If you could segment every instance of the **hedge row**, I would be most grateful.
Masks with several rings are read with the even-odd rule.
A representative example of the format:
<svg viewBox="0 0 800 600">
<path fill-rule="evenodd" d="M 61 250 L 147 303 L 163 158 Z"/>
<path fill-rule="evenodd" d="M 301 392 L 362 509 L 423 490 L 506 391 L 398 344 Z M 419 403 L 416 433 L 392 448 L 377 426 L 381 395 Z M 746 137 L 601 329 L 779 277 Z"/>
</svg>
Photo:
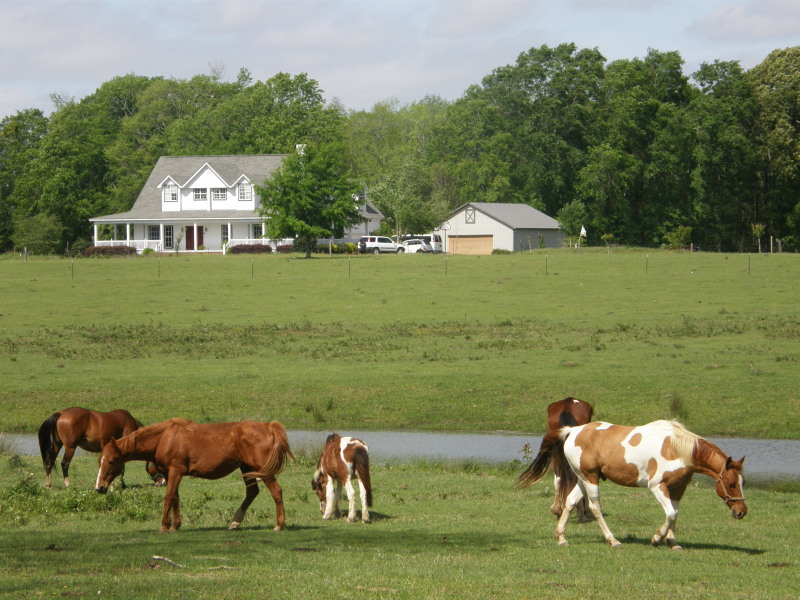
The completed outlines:
<svg viewBox="0 0 800 600">
<path fill-rule="evenodd" d="M 88 246 L 83 251 L 83 257 L 104 256 L 119 256 L 136 255 L 137 251 L 135 247 L 123 246 Z"/>
<path fill-rule="evenodd" d="M 272 253 L 272 247 L 268 245 L 249 245 L 243 244 L 230 247 L 227 252 L 230 254 L 265 254 Z"/>
</svg>

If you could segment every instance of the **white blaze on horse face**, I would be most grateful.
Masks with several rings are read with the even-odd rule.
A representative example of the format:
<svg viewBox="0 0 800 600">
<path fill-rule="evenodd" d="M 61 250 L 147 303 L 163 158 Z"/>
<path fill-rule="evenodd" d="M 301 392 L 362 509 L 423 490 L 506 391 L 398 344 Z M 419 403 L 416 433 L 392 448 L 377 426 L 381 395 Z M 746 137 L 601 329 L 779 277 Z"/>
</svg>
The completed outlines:
<svg viewBox="0 0 800 600">
<path fill-rule="evenodd" d="M 100 487 L 100 483 L 101 475 L 103 470 L 103 466 L 105 462 L 105 458 L 101 456 L 100 464 L 97 477 L 95 486 L 95 490 L 98 490 Z"/>
<path fill-rule="evenodd" d="M 661 454 L 665 439 L 672 435 L 672 428 L 665 422 L 657 422 L 639 427 L 635 427 L 621 443 L 624 449 L 624 458 L 626 462 L 635 466 L 638 471 L 638 478 L 637 485 L 641 487 L 647 487 L 652 483 L 656 486 L 662 481 L 664 474 L 685 467 L 684 463 L 679 459 L 668 460 Z M 656 460 L 656 469 L 651 479 L 649 471 L 650 460 Z M 636 444 L 630 443 L 635 438 Z"/>
</svg>

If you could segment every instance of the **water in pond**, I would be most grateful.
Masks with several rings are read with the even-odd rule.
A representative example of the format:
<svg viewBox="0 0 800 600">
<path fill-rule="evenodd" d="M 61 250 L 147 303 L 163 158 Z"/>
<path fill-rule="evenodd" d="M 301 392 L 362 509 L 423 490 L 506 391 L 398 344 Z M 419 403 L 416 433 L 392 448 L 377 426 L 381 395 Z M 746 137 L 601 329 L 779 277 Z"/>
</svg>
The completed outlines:
<svg viewBox="0 0 800 600">
<path fill-rule="evenodd" d="M 352 435 L 365 440 L 369 446 L 372 463 L 406 462 L 418 460 L 472 461 L 490 463 L 501 463 L 517 459 L 524 462 L 523 445 L 529 443 L 534 453 L 538 450 L 542 437 L 522 434 L 496 433 L 477 434 L 463 433 L 434 433 L 379 431 L 339 431 L 343 435 Z M 768 479 L 800 479 L 800 440 L 769 440 L 738 438 L 707 438 L 735 459 L 746 455 L 745 471 L 747 478 Z M 306 449 L 315 452 L 321 449 L 328 432 L 302 431 L 293 430 L 288 432 L 291 447 L 295 449 Z M 4 434 L 6 444 L 21 454 L 39 454 L 38 443 L 35 435 Z"/>
</svg>

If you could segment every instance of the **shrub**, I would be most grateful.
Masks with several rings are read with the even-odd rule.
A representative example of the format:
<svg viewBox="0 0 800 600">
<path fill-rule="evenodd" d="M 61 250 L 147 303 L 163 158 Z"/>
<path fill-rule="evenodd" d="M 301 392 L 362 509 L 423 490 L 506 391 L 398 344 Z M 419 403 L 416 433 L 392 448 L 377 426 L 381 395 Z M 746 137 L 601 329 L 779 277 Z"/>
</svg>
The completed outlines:
<svg viewBox="0 0 800 600">
<path fill-rule="evenodd" d="M 237 245 L 229 248 L 227 252 L 230 254 L 266 254 L 272 252 L 272 247 L 269 245 L 247 245 L 243 244 L 241 245 Z"/>
<path fill-rule="evenodd" d="M 295 250 L 293 245 L 280 245 L 276 247 L 276 252 L 286 254 L 294 252 Z"/>
<path fill-rule="evenodd" d="M 119 256 L 136 255 L 137 251 L 136 248 L 127 246 L 88 246 L 83 252 L 83 257 L 106 256 Z"/>
<path fill-rule="evenodd" d="M 513 254 L 513 252 L 509 250 L 503 249 L 493 249 L 492 252 L 493 255 L 508 255 Z"/>
</svg>

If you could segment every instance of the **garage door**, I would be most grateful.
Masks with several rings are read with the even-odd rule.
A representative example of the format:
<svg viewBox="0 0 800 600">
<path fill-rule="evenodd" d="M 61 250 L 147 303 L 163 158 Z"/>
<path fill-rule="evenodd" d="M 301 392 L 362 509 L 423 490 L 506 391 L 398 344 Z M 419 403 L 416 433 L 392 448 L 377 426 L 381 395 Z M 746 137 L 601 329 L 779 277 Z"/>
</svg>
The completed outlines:
<svg viewBox="0 0 800 600">
<path fill-rule="evenodd" d="M 452 254 L 485 255 L 491 254 L 493 247 L 493 238 L 490 234 L 489 236 L 448 236 L 449 247 L 448 251 Z"/>
</svg>

